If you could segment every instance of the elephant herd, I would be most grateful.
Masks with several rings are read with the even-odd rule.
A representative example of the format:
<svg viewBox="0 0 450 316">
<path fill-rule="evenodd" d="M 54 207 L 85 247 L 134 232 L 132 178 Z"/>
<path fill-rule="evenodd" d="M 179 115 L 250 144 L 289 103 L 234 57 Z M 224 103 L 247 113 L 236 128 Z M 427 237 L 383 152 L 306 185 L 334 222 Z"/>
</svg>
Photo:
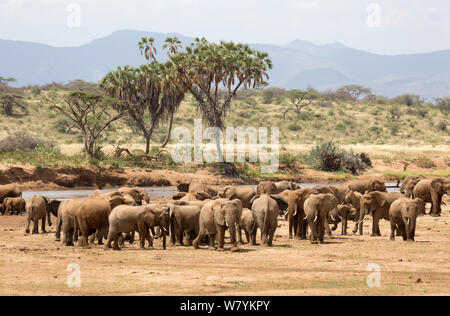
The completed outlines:
<svg viewBox="0 0 450 316">
<path fill-rule="evenodd" d="M 341 223 L 341 234 L 346 235 L 349 221 L 354 222 L 353 233 L 363 234 L 363 222 L 369 214 L 372 219 L 372 236 L 381 236 L 378 220 L 383 219 L 391 222 L 390 240 L 394 240 L 396 235 L 408 241 L 414 241 L 417 215 L 425 214 L 425 203 L 431 203 L 430 216 L 440 216 L 442 196 L 450 193 L 450 180 L 439 178 L 428 179 L 418 176 L 404 178 L 399 193 L 387 191 L 384 183 L 374 178 L 348 181 L 344 184 L 300 188 L 299 184 L 289 181 L 274 182 L 270 181 L 261 181 L 255 189 L 249 186 L 220 186 L 201 183 L 179 184 L 177 193 L 163 206 L 151 203 L 145 189 L 124 187 L 110 193 L 104 193 L 98 190 L 89 195 L 87 199 L 76 199 L 61 201 L 50 199 L 44 196 L 34 196 L 25 202 L 17 184 L 0 185 L 0 211 L 2 215 L 27 213 L 27 225 L 26 232 L 30 234 L 29 223 L 33 222 L 32 234 L 36 234 L 41 220 L 41 231 L 45 232 L 46 221 L 51 226 L 50 213 L 57 217 L 56 240 L 72 247 L 77 240 L 80 247 L 89 248 L 96 238 L 99 245 L 104 243 L 104 249 L 120 250 L 125 240 L 134 243 L 135 233 L 139 232 L 140 248 L 144 250 L 146 241 L 149 249 L 153 248 L 153 238 L 162 238 L 164 250 L 166 247 L 166 237 L 170 235 L 170 244 L 176 246 L 192 246 L 197 250 L 203 243 L 211 249 L 224 250 L 225 235 L 228 230 L 232 251 L 238 251 L 238 244 L 243 244 L 242 231 L 248 244 L 257 245 L 256 235 L 259 228 L 261 235 L 261 243 L 268 246 L 272 245 L 280 216 L 288 221 L 288 238 L 309 239 L 311 243 L 323 243 L 325 234 L 329 237 Z"/>
</svg>

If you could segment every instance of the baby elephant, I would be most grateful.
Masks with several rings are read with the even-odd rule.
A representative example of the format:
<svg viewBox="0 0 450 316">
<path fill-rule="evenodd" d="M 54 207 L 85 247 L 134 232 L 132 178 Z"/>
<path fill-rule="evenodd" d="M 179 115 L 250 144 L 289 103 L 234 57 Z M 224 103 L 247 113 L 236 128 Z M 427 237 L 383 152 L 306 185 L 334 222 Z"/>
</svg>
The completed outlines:
<svg viewBox="0 0 450 316">
<path fill-rule="evenodd" d="M 389 219 L 391 223 L 391 231 L 390 240 L 395 241 L 395 231 L 396 227 L 400 230 L 404 241 L 414 241 L 415 232 L 416 224 L 416 219 L 418 215 L 425 211 L 425 203 L 421 198 L 412 199 L 406 198 L 398 199 L 391 204 L 389 211 Z"/>
<path fill-rule="evenodd" d="M 149 232 L 149 228 L 160 227 L 162 231 L 163 243 L 163 248 L 166 249 L 166 236 L 169 219 L 168 213 L 157 209 L 150 205 L 145 204 L 141 206 L 135 206 L 121 205 L 114 208 L 109 215 L 109 227 L 108 238 L 104 248 L 106 250 L 110 248 L 113 240 L 114 240 L 114 250 L 120 250 L 119 243 L 119 239 L 122 235 L 122 233 L 131 233 L 138 229 L 140 237 L 140 248 L 144 249 L 146 239 L 149 244 L 149 248 L 153 249 L 153 240 Z"/>
<path fill-rule="evenodd" d="M 45 220 L 48 219 L 48 225 L 51 226 L 50 214 L 57 216 L 59 206 L 62 201 L 54 200 L 50 200 L 49 198 L 42 196 L 33 196 L 26 202 L 27 220 L 27 224 L 26 233 L 30 233 L 30 229 L 29 229 L 31 221 L 33 221 L 33 227 L 32 234 L 38 234 L 38 221 L 40 220 L 42 221 L 41 226 L 42 233 L 46 233 L 45 226 Z"/>
<path fill-rule="evenodd" d="M 4 210 L 3 212 L 7 214 L 15 215 L 19 215 L 23 214 L 21 213 L 26 211 L 25 204 L 26 206 L 26 201 L 21 197 L 8 197 L 4 199 L 3 204 Z"/>
<path fill-rule="evenodd" d="M 237 230 L 238 236 L 238 242 L 243 245 L 242 234 L 241 230 L 244 230 L 246 236 L 247 242 L 248 243 L 252 243 L 250 244 L 255 245 L 256 243 L 255 237 L 256 233 L 256 224 L 253 218 L 253 214 L 251 210 L 247 209 L 243 209 L 240 224 L 239 222 Z"/>
</svg>

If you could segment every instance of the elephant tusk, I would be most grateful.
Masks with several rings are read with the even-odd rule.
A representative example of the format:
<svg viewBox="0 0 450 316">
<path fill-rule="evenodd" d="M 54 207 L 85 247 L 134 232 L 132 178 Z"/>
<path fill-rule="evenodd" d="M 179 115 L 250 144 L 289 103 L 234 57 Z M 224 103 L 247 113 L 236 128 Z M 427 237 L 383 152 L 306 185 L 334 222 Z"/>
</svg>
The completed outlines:
<svg viewBox="0 0 450 316">
<path fill-rule="evenodd" d="M 305 221 L 307 219 L 307 215 L 304 219 Z"/>
<path fill-rule="evenodd" d="M 341 220 L 343 220 L 343 218 L 339 215 L 338 215 Z"/>
<path fill-rule="evenodd" d="M 317 214 L 315 218 L 313 221 L 314 222 L 318 221 L 317 220 Z"/>
<path fill-rule="evenodd" d="M 362 223 L 365 219 L 367 215 L 364 215 L 363 219 L 360 221 L 358 221 L 358 224 Z"/>
<path fill-rule="evenodd" d="M 332 214 L 330 214 L 333 221 L 335 222 L 336 221 Z"/>
<path fill-rule="evenodd" d="M 297 211 L 295 211 L 293 215 L 294 216 L 298 215 L 297 214 Z"/>
</svg>

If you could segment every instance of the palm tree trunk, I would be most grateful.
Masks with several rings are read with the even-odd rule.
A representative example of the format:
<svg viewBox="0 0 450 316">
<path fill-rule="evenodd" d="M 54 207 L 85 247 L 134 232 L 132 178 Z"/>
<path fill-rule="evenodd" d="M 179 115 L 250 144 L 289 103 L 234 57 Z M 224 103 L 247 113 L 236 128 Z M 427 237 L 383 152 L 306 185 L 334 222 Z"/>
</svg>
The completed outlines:
<svg viewBox="0 0 450 316">
<path fill-rule="evenodd" d="M 169 126 L 168 133 L 162 145 L 161 144 L 161 148 L 164 148 L 167 144 L 170 138 L 172 126 L 173 125 L 174 111 L 171 113 L 171 117 Z"/>
</svg>

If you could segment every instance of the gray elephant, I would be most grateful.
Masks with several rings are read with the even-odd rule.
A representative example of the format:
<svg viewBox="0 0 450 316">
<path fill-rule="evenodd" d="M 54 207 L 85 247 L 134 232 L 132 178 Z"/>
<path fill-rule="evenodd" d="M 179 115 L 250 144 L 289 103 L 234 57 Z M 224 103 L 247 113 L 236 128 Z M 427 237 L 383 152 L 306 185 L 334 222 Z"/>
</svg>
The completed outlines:
<svg viewBox="0 0 450 316">
<path fill-rule="evenodd" d="M 348 187 L 347 184 L 342 184 L 340 185 L 330 185 L 322 187 L 324 188 L 328 188 L 331 192 L 337 199 L 339 204 L 344 203 L 345 196 L 348 191 Z M 323 191 L 320 193 L 329 193 Z"/>
<path fill-rule="evenodd" d="M 186 244 L 191 246 L 192 240 L 197 237 L 199 230 L 199 219 L 202 206 L 198 205 L 178 205 L 174 203 L 169 202 L 167 206 L 162 210 L 166 209 L 169 213 L 170 223 L 170 229 L 171 245 L 180 246 L 184 244 L 183 239 L 184 232 L 186 234 Z"/>
<path fill-rule="evenodd" d="M 372 177 L 373 178 L 364 179 L 352 180 L 348 181 L 347 185 L 349 190 L 356 191 L 362 194 L 368 193 L 376 191 L 385 192 L 387 192 L 384 182 Z"/>
<path fill-rule="evenodd" d="M 19 187 L 16 183 L 10 183 L 12 184 L 0 185 L 0 204 L 3 203 L 3 200 L 8 197 L 20 197 L 22 196 L 22 192 Z"/>
<path fill-rule="evenodd" d="M 338 204 L 337 198 L 333 194 L 329 193 L 324 194 L 315 194 L 311 195 L 305 200 L 304 205 L 305 218 L 309 226 L 311 231 L 310 236 L 310 243 L 323 243 L 326 224 L 328 227 L 328 220 L 327 220 L 329 212 L 336 208 Z"/>
<path fill-rule="evenodd" d="M 413 192 L 414 188 L 420 181 L 424 179 L 424 177 L 419 175 L 419 176 L 406 176 L 402 182 L 400 189 L 400 193 L 403 193 L 406 197 L 411 198 L 413 197 Z"/>
<path fill-rule="evenodd" d="M 278 181 L 280 182 L 275 182 L 276 190 L 277 191 L 274 193 L 278 193 L 278 194 L 286 190 L 296 190 L 301 188 L 298 184 L 292 181 Z"/>
<path fill-rule="evenodd" d="M 376 191 L 365 194 L 361 197 L 360 204 L 360 212 L 358 218 L 359 220 L 357 221 L 353 230 L 353 234 L 357 232 L 359 227 L 359 234 L 362 235 L 363 233 L 363 221 L 365 220 L 366 216 L 370 214 L 372 217 L 372 232 L 371 236 L 381 236 L 379 228 L 379 220 L 382 219 L 389 220 L 389 209 L 392 203 L 396 200 L 404 197 L 404 195 L 400 193 L 392 192 L 380 192 Z"/>
<path fill-rule="evenodd" d="M 418 182 L 414 188 L 413 193 L 414 198 L 418 198 L 422 199 L 426 203 L 431 203 L 430 215 L 434 217 L 439 217 L 441 212 L 442 196 L 445 194 L 450 195 L 450 180 L 442 178 L 436 178 L 434 179 L 424 179 Z"/>
<path fill-rule="evenodd" d="M 141 201 L 145 201 L 148 205 L 150 203 L 150 199 L 147 192 L 145 188 L 133 187 L 123 187 L 118 189 L 118 193 L 119 192 L 125 195 L 126 194 L 130 195 L 135 200 L 138 205 L 142 205 L 144 203 Z"/>
<path fill-rule="evenodd" d="M 46 197 L 42 196 L 33 196 L 26 202 L 27 220 L 27 224 L 26 233 L 30 233 L 30 229 L 29 229 L 31 221 L 33 221 L 33 227 L 32 234 L 38 234 L 38 221 L 41 220 L 41 229 L 42 233 L 46 233 L 45 226 L 45 220 L 48 219 L 48 226 L 52 225 L 50 217 L 52 213 L 56 218 L 57 216 L 58 208 L 61 202 L 57 200 L 52 200 Z"/>
<path fill-rule="evenodd" d="M 352 205 L 359 213 L 362 194 L 356 191 L 349 190 L 346 194 L 343 202 L 349 204 Z"/>
<path fill-rule="evenodd" d="M 196 183 L 191 183 L 189 186 L 188 194 L 189 193 L 194 193 L 194 194 L 202 192 L 206 193 L 211 197 L 216 196 L 218 192 L 220 189 L 220 187 L 216 185 L 209 185 L 202 183 L 198 182 Z"/>
<path fill-rule="evenodd" d="M 257 187 L 257 195 L 267 194 L 268 195 L 275 194 L 279 193 L 277 188 L 274 182 L 272 181 L 260 181 Z"/>
<path fill-rule="evenodd" d="M 253 214 L 253 218 L 256 225 L 253 231 L 253 235 L 252 239 L 254 244 L 256 237 L 256 232 L 258 228 L 261 230 L 261 240 L 263 245 L 272 246 L 274 235 L 278 225 L 278 217 L 280 213 L 280 208 L 287 208 L 288 203 L 284 198 L 279 195 L 271 195 L 264 194 L 260 195 L 256 195 L 252 200 L 250 204 L 251 204 L 251 209 Z"/>
<path fill-rule="evenodd" d="M 231 186 L 227 186 L 225 187 L 220 189 L 218 192 L 217 196 L 221 198 L 226 198 L 230 200 L 237 199 L 241 200 L 244 209 L 245 208 L 249 208 L 251 199 L 256 195 L 256 191 L 251 187 L 249 186 L 239 187 Z"/>
<path fill-rule="evenodd" d="M 244 208 L 242 212 L 241 220 L 239 224 L 238 225 L 237 231 L 238 235 L 238 243 L 243 244 L 242 235 L 242 231 L 243 229 L 246 236 L 247 242 L 248 243 L 255 245 L 256 243 L 255 239 L 256 231 L 254 235 L 254 232 L 256 228 L 256 222 L 254 221 L 253 214 L 251 210 L 247 208 Z"/>
<path fill-rule="evenodd" d="M 231 251 L 238 251 L 236 236 L 236 226 L 240 221 L 242 214 L 242 202 L 238 199 L 231 200 L 219 198 L 208 202 L 202 207 L 199 220 L 199 233 L 197 237 L 193 242 L 194 249 L 198 249 L 203 238 L 207 235 L 209 236 L 209 248 L 214 250 L 216 236 L 217 234 L 218 246 L 217 251 L 224 251 L 224 236 L 226 227 L 228 226 L 232 246 Z"/>
<path fill-rule="evenodd" d="M 328 219 L 328 224 L 333 224 L 332 231 L 336 231 L 338 223 L 341 223 L 341 235 L 347 235 L 348 220 L 352 220 L 356 219 L 359 213 L 357 211 L 352 205 L 346 204 L 339 204 L 336 208 L 329 212 Z"/>
<path fill-rule="evenodd" d="M 112 210 L 108 218 L 109 226 L 107 242 L 105 244 L 104 249 L 106 250 L 112 247 L 112 243 L 114 240 L 114 250 L 120 250 L 119 241 L 123 233 L 130 233 L 138 229 L 140 237 L 140 248 L 144 249 L 146 240 L 148 241 L 150 250 L 153 248 L 153 240 L 148 230 L 153 227 L 160 227 L 162 231 L 163 245 L 163 249 L 166 249 L 166 235 L 169 222 L 169 216 L 168 212 L 158 209 L 153 206 L 146 204 L 138 206 L 120 205 Z"/>
<path fill-rule="evenodd" d="M 58 212 L 57 224 L 55 236 L 56 241 L 61 241 L 61 230 L 63 233 L 63 238 L 62 243 L 67 246 L 73 246 L 74 242 L 78 241 L 78 237 L 79 231 L 75 230 L 74 219 L 76 210 L 86 201 L 83 199 L 74 199 L 70 200 L 62 201 L 59 207 Z"/>
<path fill-rule="evenodd" d="M 8 197 L 3 200 L 3 206 L 4 208 L 2 214 L 5 213 L 3 214 L 20 215 L 26 211 L 26 201 L 21 197 Z"/>
<path fill-rule="evenodd" d="M 391 225 L 391 231 L 390 240 L 394 241 L 395 239 L 394 234 L 396 229 L 401 231 L 403 240 L 408 241 L 414 241 L 416 225 L 416 220 L 417 216 L 423 212 L 425 208 L 425 203 L 422 199 L 418 198 L 416 199 L 402 198 L 394 201 L 391 205 L 389 211 L 389 218 Z"/>
</svg>

